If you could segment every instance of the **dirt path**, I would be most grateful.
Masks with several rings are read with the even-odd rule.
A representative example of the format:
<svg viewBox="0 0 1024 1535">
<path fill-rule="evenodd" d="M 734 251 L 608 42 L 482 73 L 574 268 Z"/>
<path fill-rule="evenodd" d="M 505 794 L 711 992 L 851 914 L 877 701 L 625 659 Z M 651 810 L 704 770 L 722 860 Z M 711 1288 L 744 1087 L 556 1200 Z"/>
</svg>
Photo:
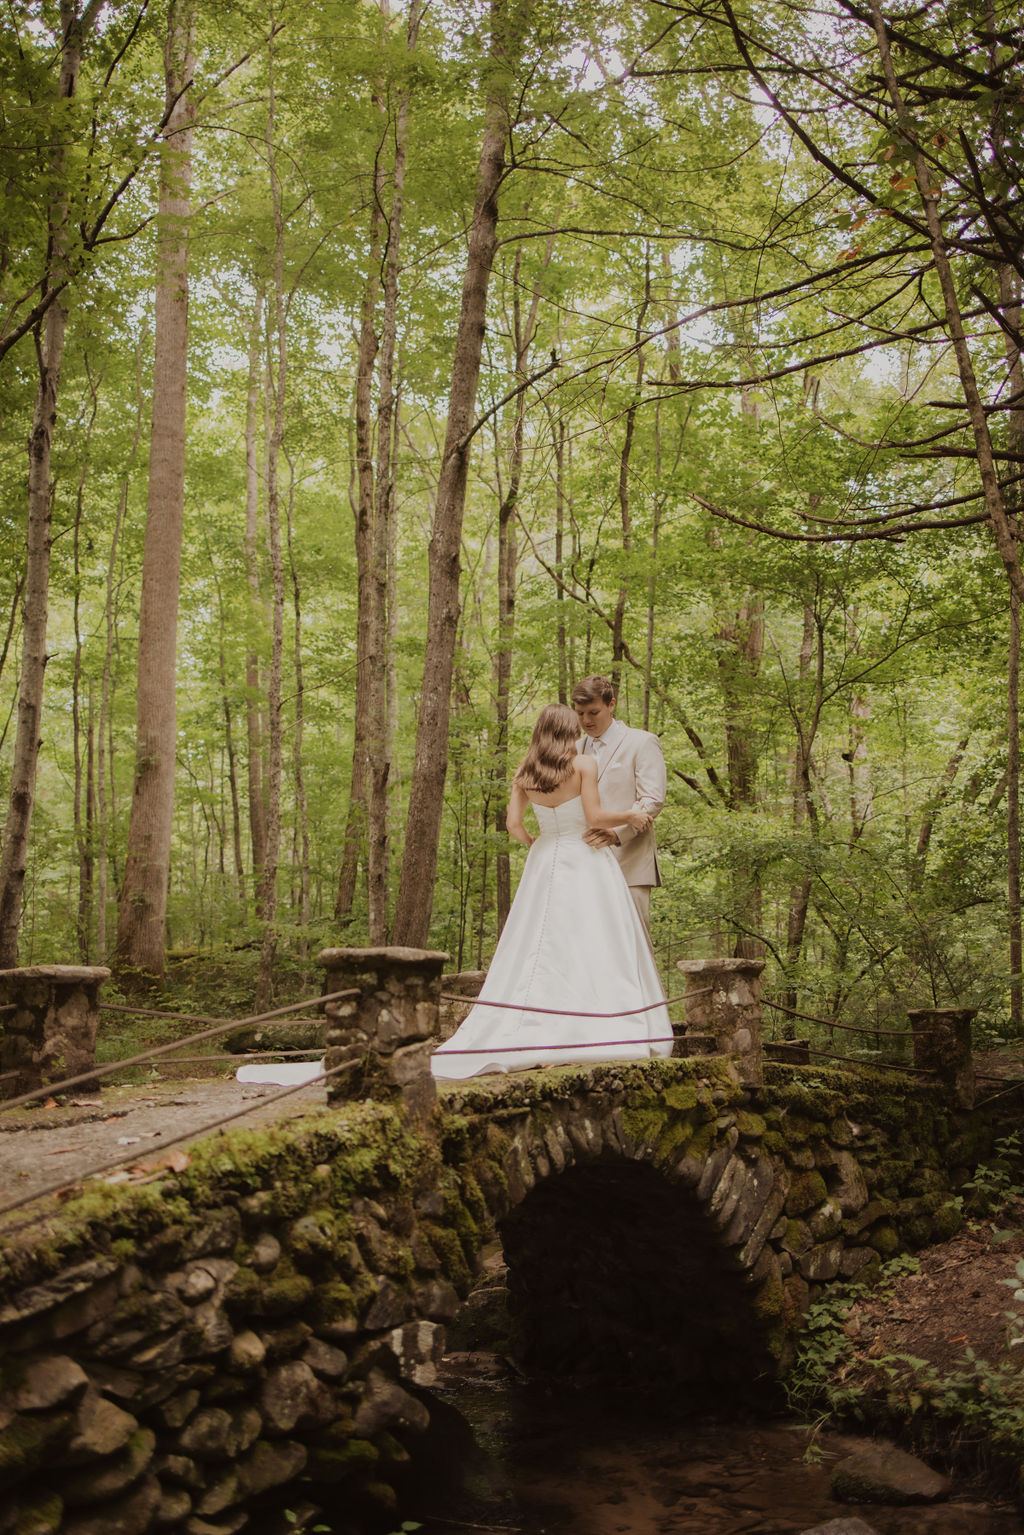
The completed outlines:
<svg viewBox="0 0 1024 1535">
<path fill-rule="evenodd" d="M 63 1183 L 70 1185 L 86 1180 L 94 1170 L 119 1160 L 124 1166 L 98 1174 L 112 1181 L 136 1181 L 153 1173 L 147 1164 L 162 1157 L 165 1146 L 181 1152 L 218 1121 L 241 1110 L 248 1111 L 223 1129 L 244 1128 L 305 1114 L 326 1105 L 326 1085 L 316 1082 L 275 1101 L 278 1088 L 239 1084 L 233 1076 L 104 1088 L 100 1095 L 45 1100 L 39 1105 L 0 1113 L 0 1207 Z"/>
</svg>

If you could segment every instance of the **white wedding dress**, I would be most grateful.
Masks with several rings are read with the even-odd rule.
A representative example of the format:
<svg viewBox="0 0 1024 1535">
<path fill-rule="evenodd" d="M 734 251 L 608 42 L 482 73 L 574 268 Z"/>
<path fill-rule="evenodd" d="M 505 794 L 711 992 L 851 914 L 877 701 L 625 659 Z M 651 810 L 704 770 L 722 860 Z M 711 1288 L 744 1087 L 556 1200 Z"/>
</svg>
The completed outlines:
<svg viewBox="0 0 1024 1535">
<path fill-rule="evenodd" d="M 673 1038 L 662 987 L 649 941 L 615 856 L 607 849 L 593 849 L 582 840 L 587 824 L 579 795 L 555 807 L 532 804 L 541 831 L 528 853 L 520 883 L 478 1000 L 454 1035 L 435 1050 L 431 1063 L 434 1077 L 452 1079 L 552 1065 L 643 1059 L 671 1055 Z M 514 1004 L 511 1010 L 486 1005 L 490 1002 Z"/>
</svg>

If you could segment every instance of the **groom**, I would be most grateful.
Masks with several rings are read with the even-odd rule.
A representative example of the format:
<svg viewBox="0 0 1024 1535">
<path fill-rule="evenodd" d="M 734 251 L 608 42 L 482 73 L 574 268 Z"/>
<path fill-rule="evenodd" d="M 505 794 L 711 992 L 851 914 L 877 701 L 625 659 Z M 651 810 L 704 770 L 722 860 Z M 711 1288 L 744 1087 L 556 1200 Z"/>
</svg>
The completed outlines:
<svg viewBox="0 0 1024 1535">
<path fill-rule="evenodd" d="M 606 810 L 626 812 L 639 803 L 655 818 L 666 801 L 666 767 L 658 737 L 646 731 L 631 728 L 615 719 L 616 695 L 609 678 L 598 675 L 585 678 L 574 687 L 570 697 L 584 734 L 577 746 L 578 752 L 596 755 L 601 803 Z M 640 917 L 649 932 L 650 889 L 662 883 L 657 860 L 653 825 L 642 834 L 624 825 L 615 830 L 588 830 L 583 839 L 594 847 L 610 846 L 618 859 Z"/>
</svg>

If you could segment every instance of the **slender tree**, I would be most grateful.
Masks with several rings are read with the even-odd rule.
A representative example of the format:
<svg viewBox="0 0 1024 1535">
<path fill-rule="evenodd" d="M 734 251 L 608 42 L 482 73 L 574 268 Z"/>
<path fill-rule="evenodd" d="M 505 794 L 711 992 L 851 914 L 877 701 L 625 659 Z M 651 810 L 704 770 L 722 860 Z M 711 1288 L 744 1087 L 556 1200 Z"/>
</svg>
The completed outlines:
<svg viewBox="0 0 1024 1535">
<path fill-rule="evenodd" d="M 135 777 L 124 876 L 121 889 L 115 962 L 119 969 L 162 977 L 165 960 L 165 929 L 173 820 L 176 751 L 177 627 L 184 505 L 186 392 L 188 336 L 188 260 L 193 104 L 194 34 L 193 0 L 170 0 L 165 53 L 166 125 L 160 160 L 160 198 L 153 399 L 149 479 L 139 631 Z"/>
<path fill-rule="evenodd" d="M 459 607 L 460 548 L 475 406 L 485 328 L 488 287 L 496 246 L 499 189 L 505 172 L 505 149 L 514 99 L 514 70 L 521 40 L 530 17 L 530 0 L 492 0 L 490 59 L 486 88 L 486 110 L 452 371 L 447 420 L 430 547 L 427 634 L 405 848 L 394 922 L 394 942 L 422 947 L 428 936 L 442 814 L 455 646 Z"/>
<path fill-rule="evenodd" d="M 39 313 L 33 322 L 38 378 L 29 450 L 27 553 L 23 608 L 21 677 L 18 699 L 18 722 L 11 779 L 10 798 L 0 865 L 0 968 L 17 965 L 19 931 L 40 745 L 48 622 L 52 500 L 51 456 L 68 314 L 66 294 L 74 233 L 67 180 L 69 147 L 62 134 L 57 134 L 50 169 L 53 192 L 48 211 L 48 244 Z M 61 103 L 71 103 L 78 87 L 84 43 L 102 8 L 102 0 L 93 0 L 80 12 L 76 0 L 60 0 L 60 72 L 56 95 Z"/>
</svg>

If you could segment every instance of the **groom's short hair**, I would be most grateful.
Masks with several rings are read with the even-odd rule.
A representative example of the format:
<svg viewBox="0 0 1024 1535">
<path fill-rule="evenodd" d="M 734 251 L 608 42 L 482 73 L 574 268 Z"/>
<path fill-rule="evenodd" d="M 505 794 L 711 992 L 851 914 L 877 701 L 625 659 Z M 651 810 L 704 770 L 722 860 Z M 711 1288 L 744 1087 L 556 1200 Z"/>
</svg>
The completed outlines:
<svg viewBox="0 0 1024 1535">
<path fill-rule="evenodd" d="M 582 705 L 599 699 L 606 704 L 611 704 L 616 698 L 615 688 L 610 680 L 602 675 L 592 675 L 583 679 L 574 686 L 571 695 L 573 706 Z"/>
</svg>

